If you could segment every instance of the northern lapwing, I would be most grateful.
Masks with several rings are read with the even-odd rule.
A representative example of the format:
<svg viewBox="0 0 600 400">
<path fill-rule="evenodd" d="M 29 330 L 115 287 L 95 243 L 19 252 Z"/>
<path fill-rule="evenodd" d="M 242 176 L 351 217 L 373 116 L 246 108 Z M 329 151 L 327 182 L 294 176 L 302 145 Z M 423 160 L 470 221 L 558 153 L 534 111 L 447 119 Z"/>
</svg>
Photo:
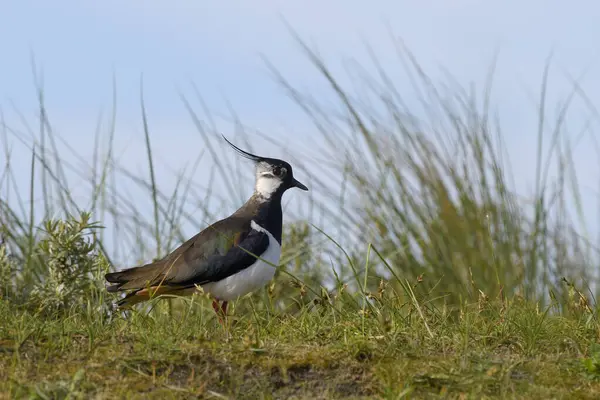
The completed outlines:
<svg viewBox="0 0 600 400">
<path fill-rule="evenodd" d="M 241 149 L 222 136 L 224 140 L 241 155 L 255 163 L 255 187 L 253 195 L 233 214 L 212 224 L 160 260 L 144 265 L 106 274 L 105 279 L 112 284 L 107 287 L 108 292 L 132 291 L 117 303 L 119 308 L 128 307 L 156 296 L 164 294 L 179 296 L 188 296 L 194 293 L 198 285 L 213 298 L 213 307 L 222 323 L 221 316 L 225 317 L 228 302 L 234 300 L 266 285 L 273 277 L 280 259 L 282 234 L 282 195 L 290 188 L 297 188 L 307 191 L 307 187 L 294 178 L 291 165 L 282 160 L 257 156 Z"/>
</svg>

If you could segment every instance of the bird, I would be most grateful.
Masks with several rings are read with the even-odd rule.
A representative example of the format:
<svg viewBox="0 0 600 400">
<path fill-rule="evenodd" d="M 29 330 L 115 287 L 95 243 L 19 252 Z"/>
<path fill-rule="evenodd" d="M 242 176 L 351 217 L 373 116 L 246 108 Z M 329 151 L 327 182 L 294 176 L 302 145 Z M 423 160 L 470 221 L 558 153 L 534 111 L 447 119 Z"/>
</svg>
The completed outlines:
<svg viewBox="0 0 600 400">
<path fill-rule="evenodd" d="M 116 304 L 118 309 L 128 308 L 160 295 L 189 296 L 198 290 L 198 286 L 213 299 L 212 306 L 221 323 L 226 316 L 228 303 L 265 286 L 273 278 L 280 259 L 281 251 L 283 216 L 281 201 L 283 195 L 288 189 L 297 188 L 306 191 L 310 190 L 294 177 L 292 167 L 289 163 L 280 159 L 257 156 L 238 147 L 221 134 L 224 141 L 240 155 L 254 162 L 255 178 L 254 191 L 250 198 L 231 215 L 210 225 L 161 259 L 147 264 L 105 274 L 106 290 L 111 293 L 130 291 Z"/>
</svg>

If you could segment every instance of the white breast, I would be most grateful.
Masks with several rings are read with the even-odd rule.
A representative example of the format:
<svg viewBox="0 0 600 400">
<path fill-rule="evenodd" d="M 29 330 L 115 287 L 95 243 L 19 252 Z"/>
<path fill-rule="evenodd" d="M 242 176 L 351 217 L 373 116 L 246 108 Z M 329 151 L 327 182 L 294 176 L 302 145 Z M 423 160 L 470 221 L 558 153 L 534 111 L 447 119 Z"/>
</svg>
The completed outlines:
<svg viewBox="0 0 600 400">
<path fill-rule="evenodd" d="M 271 265 L 263 261 L 263 259 L 274 265 L 278 265 L 281 253 L 281 246 L 271 233 L 259 225 L 255 221 L 251 221 L 251 228 L 257 231 L 265 232 L 269 238 L 269 243 L 267 249 L 262 255 L 258 255 L 262 259 L 257 259 L 256 262 L 249 267 L 220 281 L 208 283 L 202 286 L 205 291 L 209 293 L 218 300 L 225 301 L 230 301 L 254 291 L 264 286 L 273 278 L 276 269 Z"/>
</svg>

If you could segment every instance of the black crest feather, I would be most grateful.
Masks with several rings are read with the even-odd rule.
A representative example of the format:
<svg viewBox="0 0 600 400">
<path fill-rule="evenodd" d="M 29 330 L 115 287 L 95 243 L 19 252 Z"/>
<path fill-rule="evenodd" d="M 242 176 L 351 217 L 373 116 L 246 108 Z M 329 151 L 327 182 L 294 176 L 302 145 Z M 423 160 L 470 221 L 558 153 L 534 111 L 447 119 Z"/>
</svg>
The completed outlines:
<svg viewBox="0 0 600 400">
<path fill-rule="evenodd" d="M 265 159 L 266 158 L 255 155 L 244 150 L 243 150 L 232 143 L 223 135 L 221 135 L 226 142 L 242 156 L 253 161 L 258 162 L 265 160 Z"/>
</svg>

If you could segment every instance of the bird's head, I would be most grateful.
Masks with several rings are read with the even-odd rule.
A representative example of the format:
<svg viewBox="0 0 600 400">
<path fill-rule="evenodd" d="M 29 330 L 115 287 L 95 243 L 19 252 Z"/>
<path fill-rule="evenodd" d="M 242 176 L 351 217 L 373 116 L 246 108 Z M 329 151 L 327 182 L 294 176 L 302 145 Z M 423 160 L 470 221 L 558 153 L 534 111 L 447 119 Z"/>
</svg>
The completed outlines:
<svg viewBox="0 0 600 400">
<path fill-rule="evenodd" d="M 291 164 L 279 159 L 262 157 L 253 154 L 243 150 L 231 143 L 228 139 L 223 136 L 224 140 L 241 155 L 246 158 L 254 161 L 256 177 L 255 186 L 255 192 L 264 198 L 268 199 L 275 195 L 281 195 L 287 190 L 295 187 L 307 191 L 308 189 L 306 186 L 294 178 Z"/>
</svg>

